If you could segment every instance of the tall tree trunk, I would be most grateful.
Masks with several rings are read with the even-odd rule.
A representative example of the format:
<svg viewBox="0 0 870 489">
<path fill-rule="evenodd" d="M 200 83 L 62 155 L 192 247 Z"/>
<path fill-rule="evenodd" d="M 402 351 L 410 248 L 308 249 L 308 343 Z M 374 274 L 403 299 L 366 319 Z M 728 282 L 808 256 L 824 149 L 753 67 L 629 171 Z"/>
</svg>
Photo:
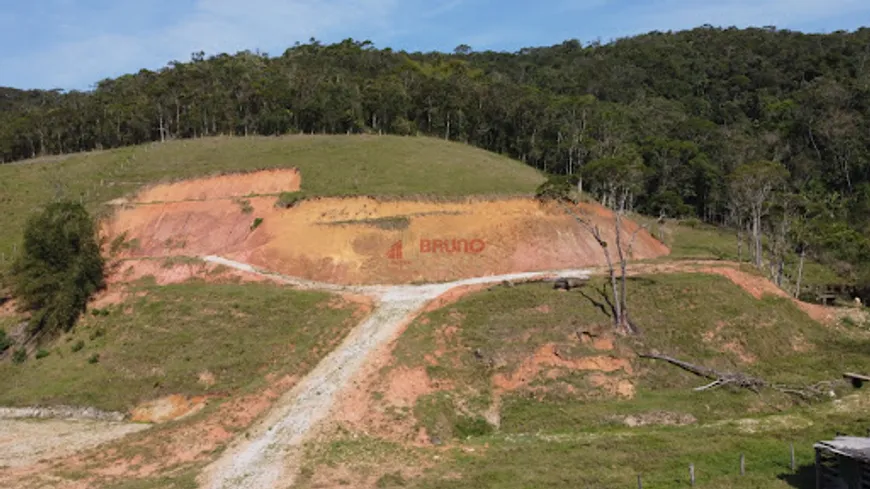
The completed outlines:
<svg viewBox="0 0 870 489">
<path fill-rule="evenodd" d="M 632 331 L 627 319 L 627 305 L 626 301 L 627 293 L 626 289 L 627 273 L 627 263 L 623 248 L 621 235 L 622 233 L 622 208 L 615 213 L 614 225 L 616 234 L 615 240 L 621 269 L 620 286 L 619 295 L 615 294 L 615 300 L 618 304 L 618 314 L 617 323 L 619 327 L 629 332 Z M 624 208 L 624 198 L 620 206 Z"/>
<path fill-rule="evenodd" d="M 776 281 L 777 285 L 781 288 L 783 284 L 784 274 L 784 258 L 781 252 L 777 262 Z"/>
<path fill-rule="evenodd" d="M 450 113 L 448 112 L 446 120 L 445 140 L 449 140 L 450 138 L 450 134 L 451 122 Z"/>
<path fill-rule="evenodd" d="M 755 267 L 761 270 L 763 262 L 762 247 L 762 242 L 760 229 L 761 219 L 761 214 L 760 210 L 753 210 L 752 234 L 754 243 L 755 253 Z"/>
<path fill-rule="evenodd" d="M 795 290 L 795 298 L 799 298 L 800 296 L 802 277 L 803 270 L 805 258 L 805 250 L 803 246 L 801 246 L 800 256 L 798 269 Z"/>
<path fill-rule="evenodd" d="M 612 311 L 614 316 L 614 325 L 618 328 L 622 327 L 621 320 L 623 317 L 622 304 L 620 296 L 620 292 L 614 266 L 606 242 L 599 238 L 597 238 L 603 250 L 608 268 L 610 282 L 613 295 Z"/>
<path fill-rule="evenodd" d="M 161 143 L 165 142 L 165 132 L 166 130 L 164 124 L 164 117 L 161 109 L 159 117 L 159 125 L 160 137 Z"/>
</svg>

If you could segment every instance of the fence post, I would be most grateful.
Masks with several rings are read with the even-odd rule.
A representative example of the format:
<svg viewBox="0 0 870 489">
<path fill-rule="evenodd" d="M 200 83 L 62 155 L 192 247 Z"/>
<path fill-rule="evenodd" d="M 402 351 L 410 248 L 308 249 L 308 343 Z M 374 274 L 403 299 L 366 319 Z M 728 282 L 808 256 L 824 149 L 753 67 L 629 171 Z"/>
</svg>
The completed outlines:
<svg viewBox="0 0 870 489">
<path fill-rule="evenodd" d="M 639 473 L 637 476 L 637 485 L 638 489 L 643 489 L 642 480 L 641 476 Z"/>
<path fill-rule="evenodd" d="M 691 486 L 695 486 L 695 469 L 694 464 L 690 464 L 689 467 L 690 482 Z"/>
<path fill-rule="evenodd" d="M 745 454 L 741 453 L 740 458 L 740 474 L 741 476 L 745 475 Z"/>
<path fill-rule="evenodd" d="M 790 445 L 790 465 L 792 472 L 796 471 L 796 465 L 795 456 L 794 445 L 792 442 Z"/>
</svg>

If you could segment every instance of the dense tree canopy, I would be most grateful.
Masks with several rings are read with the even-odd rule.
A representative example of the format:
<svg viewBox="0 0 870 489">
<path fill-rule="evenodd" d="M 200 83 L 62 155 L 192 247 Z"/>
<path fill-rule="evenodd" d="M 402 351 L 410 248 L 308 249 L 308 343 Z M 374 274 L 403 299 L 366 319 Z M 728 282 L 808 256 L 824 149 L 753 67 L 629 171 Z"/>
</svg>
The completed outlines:
<svg viewBox="0 0 870 489">
<path fill-rule="evenodd" d="M 825 236 L 806 231 L 801 239 L 808 249 L 823 250 L 851 263 L 870 262 L 867 234 L 870 229 L 870 29 L 826 34 L 808 34 L 771 28 L 723 29 L 706 26 L 683 32 L 654 32 L 605 44 L 568 41 L 558 45 L 507 52 L 476 52 L 462 45 L 453 53 L 405 53 L 350 40 L 327 46 L 315 40 L 294 46 L 278 57 L 249 52 L 211 56 L 196 52 L 189 62 L 172 62 L 164 68 L 100 81 L 91 92 L 0 90 L 0 161 L 10 161 L 46 154 L 75 152 L 177 138 L 189 138 L 220 134 L 361 133 L 427 134 L 467 143 L 515 157 L 546 172 L 580 176 L 593 161 L 592 170 L 630 155 L 645 169 L 642 182 L 628 205 L 643 212 L 723 223 L 737 211 L 729 184 L 735 168 L 763 161 L 776 162 L 788 172 L 787 190 L 816 197 L 813 207 L 825 206 L 838 196 L 837 204 L 818 213 L 830 216 L 802 230 L 831 227 Z M 603 187 L 591 174 L 582 180 L 589 190 Z"/>
<path fill-rule="evenodd" d="M 11 279 L 14 292 L 26 309 L 33 312 L 31 319 L 31 332 L 35 337 L 69 330 L 84 310 L 91 296 L 104 286 L 104 264 L 96 238 L 94 223 L 85 208 L 77 202 L 59 201 L 50 204 L 43 210 L 29 219 L 24 232 L 23 249 L 12 267 Z"/>
</svg>

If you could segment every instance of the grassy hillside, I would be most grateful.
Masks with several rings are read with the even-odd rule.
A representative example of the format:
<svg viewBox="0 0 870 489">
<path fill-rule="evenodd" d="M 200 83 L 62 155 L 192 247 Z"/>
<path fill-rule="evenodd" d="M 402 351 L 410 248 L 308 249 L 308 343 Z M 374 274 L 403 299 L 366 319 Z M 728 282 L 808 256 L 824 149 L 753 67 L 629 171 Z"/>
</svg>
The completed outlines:
<svg viewBox="0 0 870 489">
<path fill-rule="evenodd" d="M 94 210 L 101 203 L 131 193 L 144 184 L 181 179 L 218 173 L 275 168 L 297 167 L 301 169 L 303 190 L 312 195 L 335 196 L 347 195 L 456 197 L 469 195 L 530 194 L 544 179 L 537 171 L 519 162 L 469 146 L 430 138 L 386 136 L 290 136 L 286 137 L 218 138 L 178 141 L 32 161 L 0 166 L 0 229 L 0 252 L 8 257 L 19 239 L 23 223 L 31 211 L 58 195 L 85 200 Z"/>
<path fill-rule="evenodd" d="M 631 359 L 632 376 L 616 370 L 607 374 L 632 381 L 637 394 L 628 407 L 649 399 L 660 402 L 662 389 L 676 391 L 667 395 L 675 400 L 702 380 L 666 364 L 634 358 L 634 353 L 654 350 L 723 370 L 742 370 L 777 382 L 796 383 L 835 379 L 844 371 L 870 369 L 870 357 L 864 354 L 870 347 L 870 336 L 862 330 L 833 332 L 809 318 L 789 300 L 770 296 L 757 300 L 724 277 L 702 274 L 676 274 L 639 277 L 629 280 L 631 314 L 644 332 L 641 337 L 616 337 L 614 348 L 599 349 L 576 337 L 579 330 L 608 337 L 610 319 L 592 301 L 604 302 L 594 289 L 603 284 L 603 278 L 581 290 L 563 293 L 546 284 L 531 284 L 510 288 L 500 287 L 465 298 L 454 306 L 435 311 L 414 322 L 396 345 L 396 367 L 424 367 L 433 379 L 480 396 L 475 402 L 485 405 L 492 392 L 492 378 L 517 371 L 522 363 L 546 345 L 557 346 L 561 359 L 570 360 L 601 356 Z M 559 377 L 543 366 L 535 379 L 505 395 L 501 430 L 515 432 L 561 429 L 583 419 L 584 423 L 598 423 L 603 412 L 613 412 L 612 404 L 601 412 L 593 408 L 594 401 L 610 401 L 606 391 L 589 384 L 589 376 L 597 371 L 565 371 Z M 685 408 L 700 419 L 713 420 L 739 413 L 759 402 L 754 396 L 724 395 L 710 408 L 688 399 Z M 435 430 L 435 419 L 446 414 L 420 410 L 422 423 Z M 440 357 L 435 365 L 425 356 L 438 349 Z M 537 401 L 528 403 L 531 392 L 549 408 L 543 408 Z M 445 336 L 444 330 L 453 325 L 456 334 Z M 777 403 L 784 400 L 774 396 L 764 402 Z M 719 393 L 710 393 L 710 399 L 716 399 Z M 588 402 L 578 403 L 578 396 Z"/>
<path fill-rule="evenodd" d="M 730 229 L 726 229 L 703 223 L 695 219 L 683 221 L 673 220 L 662 225 L 655 223 L 653 219 L 644 216 L 636 215 L 632 217 L 641 222 L 649 224 L 651 233 L 666 244 L 672 252 L 661 261 L 678 260 L 718 260 L 751 262 L 751 252 L 745 242 L 740 256 L 738 258 L 737 239 L 736 232 Z M 802 281 L 802 293 L 815 288 L 824 288 L 832 284 L 840 284 L 849 280 L 838 275 L 831 267 L 807 258 L 804 265 Z M 786 258 L 785 268 L 786 282 L 784 286 L 786 291 L 793 293 L 799 258 L 796 253 L 790 253 Z"/>
<path fill-rule="evenodd" d="M 788 487 L 788 455 L 788 442 L 795 442 L 800 463 L 812 462 L 811 443 L 840 431 L 858 430 L 861 409 L 841 410 L 829 402 L 802 407 L 793 397 L 773 391 L 751 392 L 724 389 L 701 392 L 691 390 L 708 382 L 665 363 L 637 358 L 634 353 L 656 351 L 710 367 L 754 374 L 773 382 L 801 384 L 838 379 L 843 371 L 870 369 L 870 335 L 865 324 L 830 328 L 814 322 L 789 300 L 767 296 L 758 300 L 724 277 L 702 274 L 640 276 L 629 282 L 631 313 L 643 330 L 642 337 L 609 336 L 609 318 L 597 307 L 599 279 L 580 291 L 560 292 L 545 284 L 498 287 L 463 298 L 454 305 L 427 314 L 414 321 L 396 345 L 393 363 L 380 373 L 386 379 L 396 372 L 424 369 L 434 389 L 420 396 L 410 410 L 389 405 L 389 387 L 372 392 L 372 407 L 407 429 L 410 439 L 420 427 L 456 448 L 422 474 L 412 474 L 408 486 L 429 488 L 634 487 L 636 474 L 644 474 L 645 487 L 684 487 L 687 464 L 695 462 L 705 487 Z M 312 446 L 311 475 L 323 470 L 322 463 L 344 450 L 368 450 L 388 442 L 347 434 L 329 444 Z M 497 394 L 500 398 L 499 427 L 489 426 L 484 420 Z M 739 453 L 746 452 L 750 475 L 742 479 L 736 474 Z M 371 474 L 390 466 L 389 458 L 367 462 Z M 625 361 L 631 372 L 594 366 Z M 530 359 L 542 358 L 555 347 L 559 358 L 547 357 L 534 368 L 529 368 Z M 617 395 L 612 387 L 631 383 L 628 396 Z M 523 380 L 505 391 L 502 379 Z M 839 395 L 853 395 L 849 386 L 839 386 Z M 353 455 L 342 458 L 355 472 Z M 649 425 L 629 427 L 629 418 Z M 852 402 L 870 402 L 866 395 Z M 412 454 L 397 444 L 392 449 Z M 420 459 L 432 460 L 424 449 Z"/>
<path fill-rule="evenodd" d="M 350 318 L 354 308 L 327 306 L 332 297 L 324 293 L 300 291 L 262 284 L 212 284 L 189 282 L 165 287 L 142 285 L 133 288 L 134 295 L 124 303 L 88 313 L 70 334 L 45 347 L 48 356 L 38 359 L 32 355 L 24 364 L 16 365 L 8 361 L 0 362 L 0 406 L 70 404 L 125 411 L 140 402 L 171 394 L 234 393 L 261 385 L 266 374 L 303 374 L 344 337 L 354 323 Z M 206 371 L 213 377 L 213 382 L 202 383 L 201 374 Z"/>
</svg>

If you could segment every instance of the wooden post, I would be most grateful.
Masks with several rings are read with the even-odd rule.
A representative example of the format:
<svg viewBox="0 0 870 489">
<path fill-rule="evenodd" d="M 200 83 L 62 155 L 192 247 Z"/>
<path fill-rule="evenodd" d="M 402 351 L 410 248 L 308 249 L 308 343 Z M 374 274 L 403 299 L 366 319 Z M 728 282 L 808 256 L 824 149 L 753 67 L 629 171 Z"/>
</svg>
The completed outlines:
<svg viewBox="0 0 870 489">
<path fill-rule="evenodd" d="M 796 465 L 795 456 L 794 445 L 795 444 L 791 443 L 790 448 L 790 465 L 792 472 L 796 471 Z"/>
<path fill-rule="evenodd" d="M 690 482 L 691 486 L 695 486 L 695 471 L 694 464 L 690 464 L 689 467 Z"/>
<path fill-rule="evenodd" d="M 641 476 L 642 475 L 638 474 L 637 479 L 637 485 L 638 489 L 643 489 L 642 480 Z"/>
<path fill-rule="evenodd" d="M 745 475 L 745 454 L 741 453 L 740 458 L 740 474 L 741 476 Z"/>
</svg>

